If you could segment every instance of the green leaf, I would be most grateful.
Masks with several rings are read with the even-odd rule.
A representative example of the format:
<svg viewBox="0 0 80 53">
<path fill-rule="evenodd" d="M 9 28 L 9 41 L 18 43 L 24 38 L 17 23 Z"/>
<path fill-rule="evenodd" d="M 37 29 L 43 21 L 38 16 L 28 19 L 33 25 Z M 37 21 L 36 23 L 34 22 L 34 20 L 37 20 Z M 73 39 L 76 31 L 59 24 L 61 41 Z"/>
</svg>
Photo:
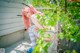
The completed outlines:
<svg viewBox="0 0 80 53">
<path fill-rule="evenodd" d="M 60 39 L 64 39 L 64 34 L 63 33 L 59 33 L 58 36 Z"/>
</svg>

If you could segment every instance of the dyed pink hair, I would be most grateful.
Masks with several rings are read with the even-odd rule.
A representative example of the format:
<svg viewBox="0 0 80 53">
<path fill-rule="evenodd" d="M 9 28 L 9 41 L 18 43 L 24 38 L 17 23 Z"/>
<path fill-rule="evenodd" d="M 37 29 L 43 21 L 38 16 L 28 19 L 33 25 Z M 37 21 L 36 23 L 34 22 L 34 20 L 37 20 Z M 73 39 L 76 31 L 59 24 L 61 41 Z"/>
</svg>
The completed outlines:
<svg viewBox="0 0 80 53">
<path fill-rule="evenodd" d="M 40 14 L 42 13 L 38 11 L 31 5 L 28 7 L 24 7 L 22 10 L 22 15 L 24 23 L 24 25 L 26 28 L 27 30 L 30 26 L 30 19 L 31 18 L 27 17 L 27 12 L 31 14 L 31 15 L 39 13 Z"/>
</svg>

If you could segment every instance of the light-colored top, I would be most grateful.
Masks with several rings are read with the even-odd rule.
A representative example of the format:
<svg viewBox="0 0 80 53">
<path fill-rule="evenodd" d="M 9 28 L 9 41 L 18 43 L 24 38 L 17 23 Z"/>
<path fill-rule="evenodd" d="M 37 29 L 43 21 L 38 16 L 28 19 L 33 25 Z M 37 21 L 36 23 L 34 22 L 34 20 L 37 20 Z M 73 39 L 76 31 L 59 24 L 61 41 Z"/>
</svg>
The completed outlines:
<svg viewBox="0 0 80 53">
<path fill-rule="evenodd" d="M 31 16 L 31 20 L 32 22 L 37 28 L 42 29 L 43 29 L 43 26 L 40 24 L 38 19 L 37 18 L 36 14 L 34 14 Z"/>
</svg>

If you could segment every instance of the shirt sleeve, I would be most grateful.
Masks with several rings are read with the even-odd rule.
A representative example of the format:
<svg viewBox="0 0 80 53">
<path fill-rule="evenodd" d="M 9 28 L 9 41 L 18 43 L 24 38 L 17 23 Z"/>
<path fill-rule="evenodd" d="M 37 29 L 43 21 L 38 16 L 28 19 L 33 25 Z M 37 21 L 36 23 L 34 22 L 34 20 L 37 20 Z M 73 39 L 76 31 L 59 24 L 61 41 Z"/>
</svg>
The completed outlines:
<svg viewBox="0 0 80 53">
<path fill-rule="evenodd" d="M 34 25 L 40 29 L 44 29 L 43 28 L 41 24 L 39 24 L 39 22 L 36 16 L 34 15 L 31 16 L 31 20 L 34 24 Z"/>
</svg>

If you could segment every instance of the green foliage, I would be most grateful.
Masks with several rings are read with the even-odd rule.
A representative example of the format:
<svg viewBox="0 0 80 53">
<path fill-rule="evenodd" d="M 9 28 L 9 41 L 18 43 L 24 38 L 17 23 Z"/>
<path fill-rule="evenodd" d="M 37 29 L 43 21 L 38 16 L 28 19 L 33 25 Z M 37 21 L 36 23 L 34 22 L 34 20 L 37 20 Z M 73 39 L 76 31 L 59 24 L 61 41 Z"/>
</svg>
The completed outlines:
<svg viewBox="0 0 80 53">
<path fill-rule="evenodd" d="M 65 53 L 71 53 L 70 50 L 66 50 Z"/>
<path fill-rule="evenodd" d="M 45 42 L 44 40 L 46 37 L 51 38 L 50 34 L 45 34 L 43 30 L 41 29 L 37 32 L 40 33 L 40 37 L 41 38 L 37 39 L 36 44 L 37 44 L 35 48 L 34 49 L 33 53 L 48 53 L 48 48 L 51 44 L 51 42 Z"/>
<path fill-rule="evenodd" d="M 77 53 L 76 50 L 72 50 L 72 53 Z"/>
<path fill-rule="evenodd" d="M 52 12 L 51 14 L 52 11 L 43 11 L 44 13 L 44 15 L 42 16 L 37 15 L 38 20 L 39 18 L 40 24 L 42 24 L 44 26 L 54 26 L 56 23 L 56 19 L 57 21 L 56 16 L 58 15 L 54 14 L 54 16 Z M 50 14 L 49 15 L 49 13 L 50 13 Z"/>
<path fill-rule="evenodd" d="M 70 12 L 73 17 L 71 18 L 76 19 L 80 19 L 80 2 L 71 2 L 69 3 L 68 1 L 68 7 L 67 8 Z"/>
<path fill-rule="evenodd" d="M 50 10 L 41 10 L 44 14 L 44 16 L 41 16 L 37 15 L 38 20 L 39 18 L 40 24 L 43 24 L 41 25 L 46 26 L 46 30 L 49 30 L 48 27 L 52 27 L 57 24 L 56 23 L 58 20 L 61 24 L 61 29 L 62 29 L 61 33 L 58 34 L 58 38 L 62 39 L 66 39 L 71 41 L 74 42 L 80 42 L 80 24 L 79 26 L 75 24 L 77 23 L 73 20 L 78 19 L 80 20 L 80 3 L 78 2 L 67 2 L 67 0 L 55 0 L 51 2 L 50 0 L 30 0 L 33 2 L 30 2 L 34 5 L 33 6 L 40 8 L 46 7 L 47 8 L 53 8 Z M 47 51 L 48 46 L 49 48 L 50 43 L 48 43 L 44 42 L 44 37 L 45 39 L 44 34 L 44 30 L 39 29 L 41 30 L 39 30 L 41 36 L 42 37 L 38 39 L 37 42 L 37 46 L 36 46 L 34 51 L 32 52 L 35 53 L 41 53 L 43 51 L 45 53 L 45 51 Z M 76 53 L 74 50 L 73 53 Z M 66 52 L 69 53 L 69 51 Z"/>
<path fill-rule="evenodd" d="M 65 53 L 77 53 L 76 50 L 71 50 L 73 51 L 67 50 L 66 49 Z"/>
<path fill-rule="evenodd" d="M 60 37 L 62 37 L 62 38 L 59 39 L 63 39 L 63 37 L 64 37 L 64 39 L 66 39 L 74 42 L 80 42 L 79 36 L 80 36 L 80 27 L 78 25 L 76 25 L 76 22 L 74 21 L 75 19 L 80 19 L 80 15 L 79 15 L 79 12 L 80 10 L 79 9 L 80 7 L 77 6 L 80 5 L 80 3 L 70 2 L 70 3 L 68 3 L 69 6 L 67 7 L 67 13 L 64 13 L 64 11 L 63 12 L 60 12 L 62 14 L 60 15 L 60 20 L 59 21 L 61 22 L 62 25 L 62 32 L 59 34 Z M 64 36 L 62 37 L 62 36 Z M 76 16 L 76 17 L 75 16 Z M 61 33 L 62 33 L 62 34 Z M 61 35 L 60 34 L 61 34 Z"/>
<path fill-rule="evenodd" d="M 73 41 L 73 42 L 80 41 L 78 38 L 79 38 L 80 34 L 77 33 L 80 33 L 79 28 L 73 20 L 74 19 L 72 19 L 67 15 L 69 14 L 63 14 L 65 15 L 60 17 L 60 21 L 62 25 L 62 35 L 61 33 L 59 34 L 60 38 L 62 36 L 66 39 Z M 61 13 L 61 15 L 62 15 L 62 14 Z M 61 34 L 61 35 L 60 36 L 60 34 Z M 61 38 L 61 39 L 62 39 L 63 38 Z"/>
</svg>

